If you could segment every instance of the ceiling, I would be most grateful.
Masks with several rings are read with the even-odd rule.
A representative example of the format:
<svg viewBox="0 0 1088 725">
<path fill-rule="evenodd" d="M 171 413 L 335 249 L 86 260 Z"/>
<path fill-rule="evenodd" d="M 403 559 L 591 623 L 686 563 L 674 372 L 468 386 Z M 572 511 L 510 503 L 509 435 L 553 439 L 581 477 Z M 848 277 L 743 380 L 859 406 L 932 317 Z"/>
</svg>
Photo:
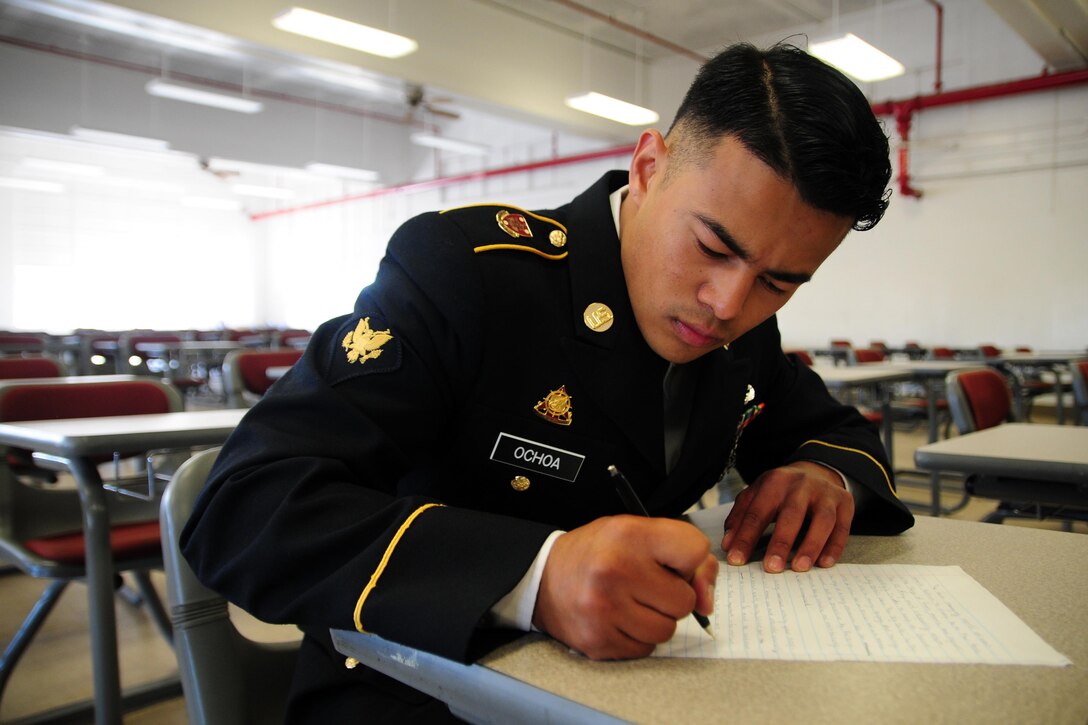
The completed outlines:
<svg viewBox="0 0 1088 725">
<path fill-rule="evenodd" d="M 619 85 L 618 95 L 634 98 L 645 84 L 646 69 L 656 62 L 686 62 L 696 69 L 700 57 L 728 40 L 763 36 L 871 9 L 880 0 L 762 0 L 758 2 L 724 2 L 720 0 L 393 0 L 363 3 L 353 0 L 307 0 L 306 7 L 418 38 L 421 50 L 400 60 L 386 60 L 276 30 L 269 21 L 288 4 L 282 0 L 249 0 L 233 3 L 216 0 L 119 0 L 114 5 L 85 0 L 0 0 L 0 42 L 264 97 L 314 102 L 396 118 L 427 112 L 436 120 L 470 107 L 502 113 L 589 135 L 627 138 L 627 129 L 570 110 L 555 101 L 571 77 L 595 87 L 603 81 Z M 1056 70 L 1088 66 L 1088 13 L 1082 0 L 986 0 Z"/>
<path fill-rule="evenodd" d="M 637 76 L 633 68 L 676 56 L 685 57 L 695 70 L 699 57 L 725 42 L 828 20 L 835 12 L 846 14 L 871 8 L 876 0 L 763 0 L 759 2 L 723 2 L 719 0 L 393 0 L 363 3 L 340 0 L 307 0 L 305 7 L 406 34 L 419 40 L 422 50 L 402 60 L 390 61 L 277 31 L 269 20 L 289 4 L 286 0 L 248 0 L 231 4 L 213 0 L 121 0 L 113 5 L 87 0 L 0 0 L 0 41 L 230 89 L 352 105 L 398 115 L 414 102 L 451 99 L 430 107 L 451 110 L 459 103 L 512 111 L 585 133 L 615 133 L 622 130 L 562 107 L 540 86 L 534 92 L 531 80 L 547 68 L 598 83 L 600 74 Z M 385 92 L 351 88 L 342 81 L 361 78 L 379 81 Z M 630 96 L 638 79 L 633 77 L 619 93 Z M 339 72 L 340 83 L 328 80 Z"/>
</svg>

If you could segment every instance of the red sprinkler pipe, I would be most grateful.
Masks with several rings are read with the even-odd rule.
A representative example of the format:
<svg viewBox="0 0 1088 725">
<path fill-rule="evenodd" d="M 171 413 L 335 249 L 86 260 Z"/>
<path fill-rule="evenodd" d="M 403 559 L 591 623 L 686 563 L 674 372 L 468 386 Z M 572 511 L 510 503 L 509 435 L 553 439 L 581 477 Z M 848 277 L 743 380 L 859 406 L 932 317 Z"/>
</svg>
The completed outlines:
<svg viewBox="0 0 1088 725">
<path fill-rule="evenodd" d="M 255 221 L 338 204 L 406 192 L 420 191 L 512 174 L 562 166 L 612 157 L 627 156 L 633 153 L 635 149 L 634 144 L 618 147 L 498 168 L 478 171 L 454 176 L 442 177 L 416 182 L 411 182 L 370 191 L 272 211 L 258 213 L 250 215 L 250 220 Z"/>
<path fill-rule="evenodd" d="M 899 149 L 899 173 L 898 178 L 901 194 L 918 198 L 922 195 L 920 191 L 911 186 L 909 174 L 909 135 L 913 114 L 923 109 L 988 100 L 1031 92 L 1056 89 L 1063 87 L 1088 83 L 1088 69 L 1070 71 L 1034 77 L 912 98 L 872 104 L 873 114 L 894 116 L 902 143 Z"/>
<path fill-rule="evenodd" d="M 898 106 L 895 110 L 895 117 L 898 131 L 901 141 L 898 151 L 899 169 L 897 180 L 900 188 L 900 193 L 906 196 L 917 198 L 922 198 L 923 192 L 911 186 L 909 171 L 909 137 L 912 118 L 912 113 L 910 109 L 904 106 Z"/>
<path fill-rule="evenodd" d="M 936 54 L 935 76 L 934 93 L 939 94 L 942 90 L 943 41 L 943 6 L 935 0 L 926 0 L 935 8 L 937 15 Z"/>
</svg>

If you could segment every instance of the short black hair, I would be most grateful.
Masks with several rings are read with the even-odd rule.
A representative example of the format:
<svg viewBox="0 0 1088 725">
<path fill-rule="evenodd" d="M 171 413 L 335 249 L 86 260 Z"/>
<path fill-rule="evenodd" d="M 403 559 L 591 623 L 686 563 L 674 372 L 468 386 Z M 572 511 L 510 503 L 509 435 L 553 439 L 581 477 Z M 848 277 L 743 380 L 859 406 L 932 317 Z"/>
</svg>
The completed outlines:
<svg viewBox="0 0 1088 725">
<path fill-rule="evenodd" d="M 691 155 L 704 159 L 726 135 L 737 138 L 746 148 L 796 187 L 802 199 L 813 207 L 853 219 L 853 229 L 866 230 L 876 225 L 885 212 L 891 192 L 887 188 L 891 175 L 888 138 L 861 90 L 839 71 L 791 44 L 780 43 L 764 51 L 746 42 L 730 46 L 707 62 L 699 71 L 678 110 L 668 134 L 682 160 Z"/>
</svg>

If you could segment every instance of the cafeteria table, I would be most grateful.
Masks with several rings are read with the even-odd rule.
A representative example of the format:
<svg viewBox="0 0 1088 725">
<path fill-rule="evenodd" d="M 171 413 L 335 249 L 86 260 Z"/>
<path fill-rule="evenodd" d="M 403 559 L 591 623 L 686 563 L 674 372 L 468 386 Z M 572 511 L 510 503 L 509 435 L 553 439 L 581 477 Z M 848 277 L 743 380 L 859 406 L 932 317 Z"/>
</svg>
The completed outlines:
<svg viewBox="0 0 1088 725">
<path fill-rule="evenodd" d="M 1088 427 L 1029 423 L 1007 423 L 923 446 L 915 450 L 915 464 L 924 469 L 959 472 L 977 477 L 976 486 L 980 491 L 984 487 L 987 497 L 1060 506 L 1088 507 Z"/>
<path fill-rule="evenodd" d="M 0 423 L 0 445 L 16 447 L 48 455 L 71 471 L 78 487 L 83 513 L 86 548 L 87 587 L 94 683 L 95 721 L 101 725 L 122 723 L 122 706 L 117 654 L 117 638 L 114 608 L 113 567 L 109 544 L 110 522 L 105 490 L 95 459 L 119 450 L 149 450 L 214 445 L 224 442 L 247 411 L 228 409 L 157 414 Z"/>
</svg>

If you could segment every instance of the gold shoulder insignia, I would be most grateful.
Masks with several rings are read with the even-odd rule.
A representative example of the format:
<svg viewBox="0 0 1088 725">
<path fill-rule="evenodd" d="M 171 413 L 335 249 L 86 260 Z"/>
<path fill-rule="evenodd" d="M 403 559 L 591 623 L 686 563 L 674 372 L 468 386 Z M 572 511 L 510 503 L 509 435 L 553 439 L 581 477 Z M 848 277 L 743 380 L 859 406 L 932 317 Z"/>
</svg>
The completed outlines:
<svg viewBox="0 0 1088 725">
<path fill-rule="evenodd" d="M 496 238 L 485 233 L 482 238 L 473 239 L 474 245 L 473 250 L 476 254 L 501 250 L 527 252 L 554 261 L 565 259 L 568 253 L 565 248 L 569 241 L 569 232 L 565 225 L 554 219 L 512 205 L 478 204 L 443 210 L 440 214 L 459 214 L 481 212 L 488 214 L 502 235 Z M 475 217 L 473 223 L 479 223 L 485 217 Z M 537 226 L 536 234 L 531 226 Z M 480 233 L 474 230 L 473 236 Z"/>
<path fill-rule="evenodd" d="M 379 357 L 383 351 L 379 349 L 393 338 L 389 329 L 378 331 L 372 330 L 369 325 L 369 317 L 361 319 L 354 330 L 346 335 L 342 342 L 342 346 L 347 352 L 347 363 L 358 363 L 363 364 L 368 360 Z"/>
</svg>

